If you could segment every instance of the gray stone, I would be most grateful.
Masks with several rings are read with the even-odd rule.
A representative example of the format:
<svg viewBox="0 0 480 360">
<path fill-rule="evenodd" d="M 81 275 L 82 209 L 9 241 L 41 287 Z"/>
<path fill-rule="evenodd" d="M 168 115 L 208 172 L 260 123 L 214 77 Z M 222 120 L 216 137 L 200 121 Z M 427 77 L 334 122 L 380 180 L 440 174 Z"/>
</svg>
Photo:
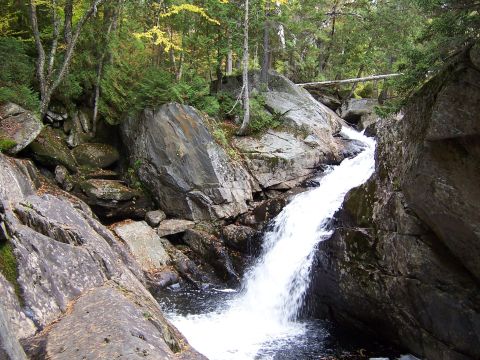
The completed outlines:
<svg viewBox="0 0 480 360">
<path fill-rule="evenodd" d="M 112 284 L 103 287 L 94 289 L 81 297 L 71 306 L 70 314 L 60 319 L 43 337 L 45 345 L 45 358 L 54 360 L 89 359 L 141 358 L 164 359 L 191 359 L 206 360 L 206 358 L 192 350 L 176 329 L 170 325 L 160 312 L 159 308 L 139 294 L 131 293 L 125 294 L 125 290 Z"/>
<path fill-rule="evenodd" d="M 480 358 L 480 262 L 480 189 L 478 185 L 480 170 L 480 134 L 478 130 L 478 115 L 480 108 L 477 89 L 480 85 L 478 69 L 473 68 L 468 52 L 460 55 L 444 70 L 422 87 L 410 100 L 403 117 L 392 117 L 376 123 L 377 137 L 376 170 L 374 176 L 365 184 L 347 194 L 341 211 L 336 214 L 337 229 L 331 238 L 319 244 L 308 305 L 317 307 L 316 316 L 333 315 L 337 321 L 366 331 L 366 327 L 397 343 L 421 358 L 466 360 Z"/>
<path fill-rule="evenodd" d="M 23 339 L 34 335 L 37 329 L 31 319 L 29 319 L 20 305 L 19 299 L 13 287 L 0 272 L 0 292 L 2 295 L 0 298 L 0 308 L 6 321 L 10 325 L 8 325 L 13 338 L 19 339 Z"/>
<path fill-rule="evenodd" d="M 29 195 L 33 195 L 40 184 L 38 172 L 31 161 L 12 158 L 0 153 L 0 199 L 9 199 L 13 201 L 18 201 Z"/>
<path fill-rule="evenodd" d="M 67 142 L 70 147 L 75 147 L 81 144 L 90 142 L 93 138 L 93 134 L 89 130 L 89 123 L 90 121 L 88 115 L 83 110 L 79 110 L 74 114 L 72 118 L 64 123 L 64 130 L 69 134 Z"/>
<path fill-rule="evenodd" d="M 337 112 L 341 118 L 345 120 L 350 123 L 356 124 L 360 122 L 363 117 L 373 114 L 374 110 L 374 107 L 378 105 L 378 101 L 375 99 L 348 99 Z"/>
<path fill-rule="evenodd" d="M 120 181 L 99 179 L 93 179 L 85 181 L 81 185 L 83 191 L 88 195 L 98 199 L 104 200 L 125 201 L 130 200 L 136 196 L 138 196 L 138 192 L 125 186 Z"/>
<path fill-rule="evenodd" d="M 166 219 L 166 215 L 163 211 L 159 210 L 154 210 L 156 211 L 150 211 L 146 213 L 145 219 L 148 224 L 153 227 L 157 227 L 162 221 Z"/>
<path fill-rule="evenodd" d="M 73 149 L 73 154 L 78 164 L 84 166 L 92 168 L 106 168 L 110 166 L 119 160 L 119 153 L 117 149 L 111 145 L 98 143 L 84 143 L 79 145 Z"/>
<path fill-rule="evenodd" d="M 90 179 L 80 183 L 80 187 L 83 192 L 78 194 L 89 205 L 93 207 L 97 215 L 104 218 L 113 219 L 130 218 L 141 219 L 145 217 L 145 213 L 150 209 L 152 205 L 151 201 L 147 195 L 141 191 L 130 188 L 124 185 L 121 181 L 100 179 Z"/>
<path fill-rule="evenodd" d="M 8 154 L 16 154 L 28 146 L 40 133 L 43 127 L 42 123 L 30 112 L 15 104 L 11 103 L 0 105 L 0 141 L 4 141 L 8 140 L 10 142 L 9 146 L 5 149 Z"/>
<path fill-rule="evenodd" d="M 0 359 L 5 360 L 27 360 L 27 357 L 12 328 L 12 324 L 10 320 L 4 310 L 3 306 L 0 303 Z"/>
<path fill-rule="evenodd" d="M 204 123 L 201 114 L 191 107 L 174 103 L 169 103 L 155 110 L 146 110 L 137 118 L 131 117 L 121 124 L 123 139 L 132 160 L 139 163 L 138 173 L 141 180 L 150 190 L 162 209 L 172 215 L 193 220 L 223 218 L 233 217 L 248 210 L 246 202 L 252 199 L 251 178 L 242 165 L 231 161 L 224 149 L 217 145 Z"/>
<path fill-rule="evenodd" d="M 192 221 L 181 219 L 170 219 L 164 220 L 158 225 L 157 232 L 160 237 L 162 237 L 167 235 L 171 235 L 185 232 L 186 230 L 194 227 L 195 223 Z"/>
<path fill-rule="evenodd" d="M 12 159 L 0 154 L 1 175 L 0 182 L 8 184 L 5 189 L 1 187 L 0 197 L 2 201 L 0 221 L 2 238 L 7 233 L 17 262 L 18 274 L 17 282 L 22 295 L 23 307 L 17 306 L 10 289 L 4 292 L 5 283 L 2 282 L 2 301 L 8 301 L 7 317 L 13 318 L 17 328 L 6 333 L 18 332 L 16 336 L 30 336 L 32 329 L 30 320 L 42 331 L 21 341 L 29 358 L 50 359 L 97 358 L 111 359 L 120 356 L 129 357 L 133 354 L 168 359 L 206 359 L 191 348 L 186 340 L 164 317 L 158 304 L 144 286 L 145 278 L 138 264 L 124 247 L 109 230 L 92 217 L 91 211 L 81 200 L 52 187 L 42 187 L 42 193 L 35 194 L 36 189 L 42 182 L 30 162 Z M 1 320 L 0 338 L 4 338 L 3 326 L 8 322 Z"/>
<path fill-rule="evenodd" d="M 70 172 L 77 172 L 77 164 L 72 154 L 65 141 L 55 130 L 50 127 L 44 127 L 42 131 L 30 145 L 30 148 L 33 154 L 34 159 L 43 165 L 53 167 L 60 165 L 66 166 Z"/>
<path fill-rule="evenodd" d="M 127 245 L 132 254 L 145 272 L 161 268 L 170 263 L 170 258 L 160 242 L 160 238 L 155 231 L 146 223 L 142 221 L 134 222 L 121 223 L 113 226 L 114 231 Z"/>
<path fill-rule="evenodd" d="M 291 182 L 282 188 L 291 188 L 301 183 L 307 177 L 315 172 L 322 164 L 333 160 L 333 155 L 323 151 L 318 140 L 315 143 L 315 138 L 312 134 L 304 140 L 292 133 L 283 131 L 269 130 L 259 138 L 255 137 L 244 137 L 234 139 L 234 146 L 245 156 L 245 162 L 251 173 L 262 188 L 267 188 Z"/>
<path fill-rule="evenodd" d="M 74 183 L 67 168 L 61 165 L 59 165 L 55 167 L 55 180 L 59 186 L 63 189 L 67 191 L 71 191 L 74 187 Z"/>
</svg>

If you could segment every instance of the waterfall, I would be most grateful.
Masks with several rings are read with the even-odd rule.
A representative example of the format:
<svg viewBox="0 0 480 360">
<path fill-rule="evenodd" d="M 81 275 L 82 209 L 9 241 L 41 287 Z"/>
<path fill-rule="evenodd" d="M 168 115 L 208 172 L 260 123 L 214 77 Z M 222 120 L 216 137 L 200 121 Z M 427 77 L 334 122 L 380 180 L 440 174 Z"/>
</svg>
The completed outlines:
<svg viewBox="0 0 480 360">
<path fill-rule="evenodd" d="M 272 230 L 265 234 L 262 256 L 246 275 L 243 284 L 243 290 L 234 298 L 213 312 L 205 314 L 181 316 L 174 314 L 169 315 L 170 319 L 186 337 L 192 346 L 212 360 L 237 360 L 257 359 L 258 350 L 273 343 L 276 347 L 295 337 L 301 337 L 306 330 L 304 324 L 296 319 L 309 284 L 310 272 L 316 245 L 330 236 L 332 232 L 329 226 L 334 213 L 339 209 L 347 192 L 351 189 L 364 183 L 374 171 L 374 141 L 349 128 L 343 128 L 342 135 L 363 142 L 366 146 L 365 150 L 352 159 L 346 159 L 340 165 L 333 167 L 320 181 L 318 188 L 297 195 L 282 211 L 275 219 Z"/>
</svg>

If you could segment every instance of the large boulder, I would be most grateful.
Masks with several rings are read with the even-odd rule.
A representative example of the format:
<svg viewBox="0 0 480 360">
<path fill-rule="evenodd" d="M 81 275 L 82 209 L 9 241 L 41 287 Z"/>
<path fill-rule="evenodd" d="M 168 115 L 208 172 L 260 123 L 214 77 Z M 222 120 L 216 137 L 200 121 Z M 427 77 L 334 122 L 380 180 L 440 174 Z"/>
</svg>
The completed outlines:
<svg viewBox="0 0 480 360">
<path fill-rule="evenodd" d="M 269 76 L 268 91 L 264 92 L 266 109 L 282 120 L 282 127 L 278 130 L 270 130 L 260 136 L 239 138 L 235 139 L 234 144 L 244 156 L 247 167 L 262 188 L 270 188 L 289 189 L 296 186 L 317 171 L 320 165 L 343 160 L 342 143 L 334 136 L 340 132 L 342 124 L 341 119 L 331 110 L 317 101 L 304 89 L 296 85 L 282 75 L 272 72 Z M 255 74 L 252 74 L 253 87 L 260 88 L 259 80 Z"/>
<path fill-rule="evenodd" d="M 73 155 L 79 165 L 84 166 L 91 168 L 106 168 L 112 165 L 119 160 L 119 153 L 117 149 L 111 145 L 99 143 L 85 143 L 81 144 L 73 149 Z"/>
<path fill-rule="evenodd" d="M 296 186 L 316 172 L 321 165 L 327 163 L 335 161 L 335 156 L 333 155 L 330 147 L 322 148 L 315 137 L 307 134 L 299 134 L 283 131 L 269 130 L 260 137 L 247 137 L 235 138 L 234 143 L 235 147 L 243 154 L 245 163 L 251 173 L 262 188 L 290 189 Z"/>
<path fill-rule="evenodd" d="M 331 239 L 319 244 L 309 306 L 317 305 L 317 315 L 333 315 L 339 321 L 364 329 L 368 328 L 397 343 L 419 356 L 429 359 L 446 359 L 463 360 L 480 358 L 480 189 L 478 182 L 480 171 L 480 129 L 478 125 L 480 72 L 478 46 L 460 56 L 412 97 L 403 118 L 395 117 L 376 123 L 378 140 L 376 171 L 371 181 L 347 194 L 342 211 L 336 215 L 338 228 Z"/>
<path fill-rule="evenodd" d="M 42 165 L 54 168 L 58 165 L 64 165 L 70 172 L 77 172 L 77 163 L 65 141 L 60 135 L 60 134 L 50 127 L 44 127 L 42 131 L 30 145 L 30 149 L 33 154 L 33 158 Z"/>
<path fill-rule="evenodd" d="M 341 107 L 337 111 L 340 117 L 350 123 L 356 124 L 360 123 L 362 119 L 374 113 L 374 107 L 379 105 L 377 99 L 367 99 L 369 98 L 361 99 L 357 99 L 353 98 L 344 102 Z"/>
<path fill-rule="evenodd" d="M 161 207 L 167 214 L 193 220 L 223 218 L 232 217 L 247 211 L 247 203 L 252 197 L 251 177 L 241 165 L 232 161 L 221 147 L 217 145 L 204 123 L 201 114 L 192 107 L 171 102 L 155 110 L 145 109 L 140 116 L 127 119 L 122 125 L 123 140 L 133 162 L 139 164 L 138 174 L 143 183 L 149 188 Z"/>
<path fill-rule="evenodd" d="M 16 154 L 29 145 L 40 133 L 43 127 L 42 123 L 30 112 L 15 104 L 11 103 L 7 103 L 3 105 L 0 105 L 0 148 L 10 154 Z"/>
<path fill-rule="evenodd" d="M 169 264 L 170 258 L 161 243 L 160 238 L 157 234 L 154 229 L 149 226 L 146 222 L 142 221 L 134 222 L 129 222 L 116 224 L 113 228 L 114 232 L 126 243 L 129 249 L 142 268 L 142 270 L 146 272 L 161 268 Z"/>
<path fill-rule="evenodd" d="M 79 183 L 82 192 L 78 194 L 86 203 L 92 207 L 97 215 L 103 218 L 110 219 L 131 218 L 140 219 L 144 217 L 146 213 L 152 206 L 150 198 L 141 190 L 133 189 L 128 187 L 118 180 L 96 179 L 89 179 Z"/>
<path fill-rule="evenodd" d="M 189 346 L 186 340 L 164 317 L 158 304 L 144 286 L 145 279 L 139 265 L 110 231 L 95 219 L 87 205 L 79 200 L 55 187 L 53 196 L 45 185 L 38 189 L 36 184 L 43 184 L 30 162 L 10 159 L 0 153 L 0 163 L 3 170 L 0 180 L 5 187 L 0 194 L 0 228 L 2 232 L 2 242 L 7 241 L 13 249 L 18 275 L 14 281 L 21 295 L 22 307 L 10 305 L 8 319 L 24 319 L 15 330 L 30 358 L 68 359 L 77 358 L 107 359 L 136 356 L 170 359 L 205 359 Z M 27 177 L 23 179 L 25 169 L 31 169 Z M 37 332 L 32 338 L 32 322 Z"/>
</svg>

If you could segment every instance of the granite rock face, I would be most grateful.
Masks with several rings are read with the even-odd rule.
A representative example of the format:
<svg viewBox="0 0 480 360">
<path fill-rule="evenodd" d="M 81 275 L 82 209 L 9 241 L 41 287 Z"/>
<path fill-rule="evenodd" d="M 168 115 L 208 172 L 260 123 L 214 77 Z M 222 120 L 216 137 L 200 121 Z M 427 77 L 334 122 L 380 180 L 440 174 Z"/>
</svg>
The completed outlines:
<svg viewBox="0 0 480 360">
<path fill-rule="evenodd" d="M 322 164 L 340 162 L 343 158 L 343 143 L 333 136 L 340 132 L 342 124 L 341 119 L 331 110 L 317 101 L 304 89 L 296 85 L 282 75 L 272 72 L 269 76 L 268 90 L 265 94 L 265 105 L 268 111 L 279 116 L 282 123 L 282 130 L 270 130 L 258 137 L 247 137 L 235 139 L 234 144 L 243 155 L 247 167 L 262 188 L 287 190 L 299 185 L 303 181 L 317 171 Z M 254 86 L 259 84 L 254 74 L 252 81 Z"/>
<path fill-rule="evenodd" d="M 200 354 L 196 353 L 182 336 L 163 316 L 158 304 L 145 287 L 145 279 L 141 268 L 121 242 L 105 227 L 96 220 L 88 206 L 80 200 L 57 188 L 49 187 L 35 169 L 31 162 L 12 159 L 0 154 L 0 165 L 2 169 L 0 179 L 1 199 L 0 223 L 2 231 L 0 241 L 9 243 L 13 248 L 18 274 L 15 285 L 20 289 L 22 308 L 13 302 L 7 310 L 9 319 L 17 319 L 14 329 L 29 357 L 55 359 L 128 357 L 137 352 L 144 357 L 174 359 L 205 359 Z"/>
<path fill-rule="evenodd" d="M 216 143 L 204 123 L 201 114 L 191 107 L 171 102 L 155 110 L 145 110 L 139 118 L 131 118 L 122 124 L 122 136 L 132 161 L 140 164 L 138 172 L 140 179 L 151 191 L 163 210 L 169 215 L 194 220 L 225 218 L 233 217 L 247 211 L 247 203 L 252 197 L 252 178 L 241 164 L 232 162 L 224 150 Z"/>
<path fill-rule="evenodd" d="M 477 45 L 463 54 L 443 72 L 427 83 L 412 99 L 406 108 L 404 117 L 387 119 L 376 124 L 378 140 L 376 172 L 366 184 L 351 191 L 347 196 L 342 209 L 337 215 L 338 228 L 331 239 L 320 244 L 309 301 L 309 306 L 316 306 L 317 315 L 331 314 L 339 321 L 359 328 L 372 330 L 408 349 L 415 354 L 428 359 L 461 360 L 480 358 L 480 188 L 477 183 L 480 176 L 480 132 L 478 128 L 480 73 Z"/>
</svg>

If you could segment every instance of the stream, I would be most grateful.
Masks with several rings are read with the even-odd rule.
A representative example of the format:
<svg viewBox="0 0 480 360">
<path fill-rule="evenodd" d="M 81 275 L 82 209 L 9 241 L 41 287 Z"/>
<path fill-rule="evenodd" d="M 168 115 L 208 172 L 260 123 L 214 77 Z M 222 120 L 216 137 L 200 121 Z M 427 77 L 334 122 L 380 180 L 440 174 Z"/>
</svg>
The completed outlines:
<svg viewBox="0 0 480 360">
<path fill-rule="evenodd" d="M 239 289 L 177 290 L 170 293 L 160 300 L 168 318 L 186 337 L 192 346 L 212 360 L 285 359 L 319 359 L 342 350 L 335 344 L 336 340 L 327 322 L 300 319 L 299 315 L 309 283 L 316 245 L 332 235 L 331 220 L 335 212 L 340 208 L 346 193 L 351 189 L 364 183 L 374 171 L 374 141 L 349 128 L 343 128 L 342 133 L 345 137 L 361 141 L 366 148 L 354 158 L 344 160 L 340 165 L 332 167 L 319 181 L 319 186 L 296 196 L 274 220 L 270 231 L 264 234 L 262 254 L 246 274 Z M 351 342 L 350 346 L 354 348 L 362 345 Z"/>
</svg>

